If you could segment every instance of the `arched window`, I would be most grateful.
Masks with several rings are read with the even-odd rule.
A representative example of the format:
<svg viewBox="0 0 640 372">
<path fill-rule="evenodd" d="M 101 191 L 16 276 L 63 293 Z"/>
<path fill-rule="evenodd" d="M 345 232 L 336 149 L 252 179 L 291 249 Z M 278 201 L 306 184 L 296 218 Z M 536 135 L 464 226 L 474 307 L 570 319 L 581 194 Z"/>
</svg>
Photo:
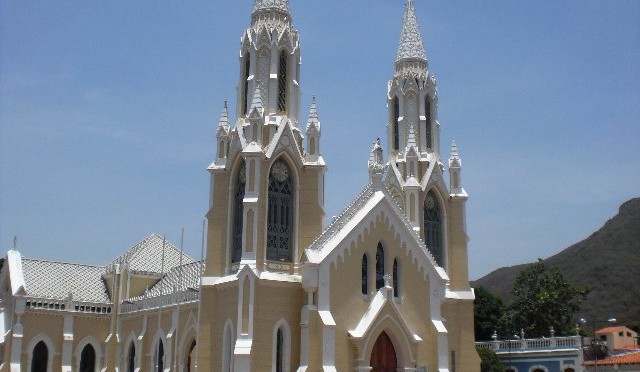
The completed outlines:
<svg viewBox="0 0 640 372">
<path fill-rule="evenodd" d="M 376 290 L 378 290 L 383 287 L 384 287 L 385 283 L 384 278 L 385 272 L 384 253 L 384 249 L 381 243 L 378 243 L 376 254 Z"/>
<path fill-rule="evenodd" d="M 244 70 L 243 93 L 243 102 L 242 111 L 245 116 L 248 112 L 249 106 L 248 107 L 249 93 L 249 88 L 250 66 L 250 54 L 246 53 L 244 57 Z"/>
<path fill-rule="evenodd" d="M 400 297 L 400 293 L 399 288 L 400 288 L 399 283 L 399 274 L 398 263 L 397 259 L 394 259 L 393 268 L 393 284 L 394 296 L 396 297 Z"/>
<path fill-rule="evenodd" d="M 276 350 L 276 372 L 283 372 L 284 370 L 284 338 L 283 334 L 282 329 L 278 329 L 277 334 L 277 338 L 276 343 L 277 341 Z"/>
<path fill-rule="evenodd" d="M 424 234 L 427 247 L 435 258 L 437 264 L 441 266 L 443 265 L 442 239 L 442 229 L 441 212 L 439 204 L 435 195 L 432 191 L 429 191 L 425 199 L 424 208 Z"/>
<path fill-rule="evenodd" d="M 129 347 L 129 349 L 127 359 L 127 372 L 135 372 L 135 364 L 136 350 L 134 342 L 132 341 Z"/>
<path fill-rule="evenodd" d="M 191 344 L 189 348 L 188 355 L 187 354 L 186 372 L 190 372 L 195 369 L 193 369 L 195 358 L 195 354 L 196 340 L 194 339 Z"/>
<path fill-rule="evenodd" d="M 361 288 L 363 296 L 368 294 L 368 257 L 364 253 L 362 260 Z"/>
<path fill-rule="evenodd" d="M 575 369 L 573 368 L 567 368 L 562 372 L 575 372 Z"/>
<path fill-rule="evenodd" d="M 431 104 L 431 100 L 428 94 L 427 94 L 425 98 L 425 107 L 426 127 L 425 131 L 426 141 L 426 145 L 428 149 L 432 149 L 432 125 Z"/>
<path fill-rule="evenodd" d="M 79 372 L 95 372 L 96 356 L 95 350 L 92 345 L 88 344 L 83 348 L 81 353 L 80 368 Z"/>
<path fill-rule="evenodd" d="M 280 54 L 279 63 L 278 86 L 278 111 L 282 112 L 286 111 L 287 89 L 287 62 L 288 58 L 287 53 L 284 49 Z"/>
<path fill-rule="evenodd" d="M 243 162 L 237 177 L 235 186 L 234 209 L 233 239 L 232 263 L 240 262 L 242 254 L 242 245 L 243 223 L 243 201 L 245 192 L 246 178 L 246 170 L 245 163 Z"/>
<path fill-rule="evenodd" d="M 155 357 L 155 361 L 156 367 L 155 371 L 158 372 L 163 372 L 164 370 L 164 347 L 163 343 L 161 339 L 159 339 Z"/>
<path fill-rule="evenodd" d="M 31 365 L 31 372 L 47 372 L 49 353 L 48 349 L 44 341 L 39 341 L 36 345 L 33 350 Z"/>
<path fill-rule="evenodd" d="M 393 132 L 393 150 L 398 150 L 399 148 L 399 119 L 400 115 L 399 106 L 399 100 L 397 96 L 393 98 L 393 113 L 394 117 Z"/>
<path fill-rule="evenodd" d="M 293 186 L 289 169 L 285 162 L 281 160 L 277 160 L 271 168 L 269 176 L 268 201 L 267 240 L 267 259 L 278 261 L 291 261 L 292 234 L 293 228 Z"/>
<path fill-rule="evenodd" d="M 233 341 L 234 343 L 232 332 L 232 326 L 229 320 L 224 329 L 222 351 L 222 372 L 232 372 L 233 350 Z"/>
</svg>

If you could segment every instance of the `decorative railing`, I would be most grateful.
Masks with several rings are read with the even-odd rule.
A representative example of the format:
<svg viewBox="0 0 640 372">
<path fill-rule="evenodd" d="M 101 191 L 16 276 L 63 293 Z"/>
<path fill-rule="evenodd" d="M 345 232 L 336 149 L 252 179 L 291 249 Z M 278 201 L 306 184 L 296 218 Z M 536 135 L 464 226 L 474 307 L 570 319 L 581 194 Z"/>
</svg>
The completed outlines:
<svg viewBox="0 0 640 372">
<path fill-rule="evenodd" d="M 123 303 L 120 309 L 121 313 L 129 313 L 133 312 L 159 308 L 176 305 L 180 303 L 185 303 L 194 302 L 199 300 L 199 292 L 195 291 L 183 291 L 155 297 L 145 298 L 139 299 L 134 302 L 127 303 Z"/>
<path fill-rule="evenodd" d="M 77 312 L 95 314 L 110 314 L 112 310 L 112 305 L 108 303 L 85 302 L 79 301 L 61 300 L 41 298 L 27 298 L 25 301 L 25 309 L 42 310 L 58 311 Z"/>
<path fill-rule="evenodd" d="M 560 348 L 567 349 L 567 348 L 580 349 L 581 345 L 581 338 L 578 336 L 572 336 L 568 337 L 557 337 L 532 339 L 512 340 L 502 341 L 498 340 L 485 342 L 476 342 L 476 349 L 489 349 L 495 351 L 496 353 L 529 350 L 547 350 Z"/>
</svg>

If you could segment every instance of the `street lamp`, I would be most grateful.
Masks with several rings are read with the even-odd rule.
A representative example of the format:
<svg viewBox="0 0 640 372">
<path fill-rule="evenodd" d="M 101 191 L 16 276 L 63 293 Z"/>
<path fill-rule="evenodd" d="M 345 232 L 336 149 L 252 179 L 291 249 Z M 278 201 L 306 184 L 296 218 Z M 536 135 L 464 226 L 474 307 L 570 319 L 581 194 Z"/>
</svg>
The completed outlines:
<svg viewBox="0 0 640 372">
<path fill-rule="evenodd" d="M 592 351 L 594 351 L 596 346 L 598 346 L 598 342 L 596 338 L 596 325 L 599 323 L 614 323 L 617 321 L 616 318 L 611 317 L 605 320 L 597 320 L 593 319 L 591 320 L 593 336 L 591 341 L 591 345 Z M 598 372 L 597 371 L 598 361 L 598 353 L 594 352 L 595 359 L 594 362 L 594 371 Z M 587 324 L 588 320 L 584 318 L 581 318 L 580 321 L 583 324 Z"/>
</svg>

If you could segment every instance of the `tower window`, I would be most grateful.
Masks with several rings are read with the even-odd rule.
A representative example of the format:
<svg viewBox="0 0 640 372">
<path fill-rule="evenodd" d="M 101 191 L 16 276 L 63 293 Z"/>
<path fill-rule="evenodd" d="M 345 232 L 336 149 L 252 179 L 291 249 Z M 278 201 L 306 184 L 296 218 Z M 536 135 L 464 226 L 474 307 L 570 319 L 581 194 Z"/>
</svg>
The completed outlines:
<svg viewBox="0 0 640 372">
<path fill-rule="evenodd" d="M 378 243 L 376 254 L 376 291 L 385 286 L 384 285 L 385 266 L 384 259 L 385 261 L 384 253 L 384 249 L 381 243 Z"/>
<path fill-rule="evenodd" d="M 435 258 L 437 264 L 441 266 L 443 265 L 442 236 L 442 231 L 441 210 L 433 191 L 429 191 L 425 199 L 424 208 L 424 234 L 427 247 Z"/>
<path fill-rule="evenodd" d="M 282 112 L 286 111 L 286 105 L 287 79 L 287 61 L 288 59 L 286 51 L 283 50 L 280 54 L 279 64 L 278 85 L 278 111 Z"/>
<path fill-rule="evenodd" d="M 367 254 L 364 254 L 362 260 L 361 286 L 361 290 L 363 295 L 367 295 L 368 293 L 368 259 L 366 255 Z"/>
<path fill-rule="evenodd" d="M 399 119 L 400 115 L 399 106 L 399 100 L 397 96 L 395 96 L 393 102 L 393 113 L 394 117 L 393 132 L 393 150 L 398 150 L 399 148 Z"/>
<path fill-rule="evenodd" d="M 244 70 L 243 93 L 243 101 L 242 111 L 245 115 L 248 113 L 249 87 L 250 65 L 250 54 L 246 52 L 244 59 Z"/>
<path fill-rule="evenodd" d="M 425 107 L 426 127 L 425 131 L 426 141 L 426 145 L 428 149 L 432 149 L 432 123 L 431 106 L 431 102 L 430 98 L 427 93 L 427 95 L 425 99 Z"/>
<path fill-rule="evenodd" d="M 246 178 L 246 168 L 244 162 L 243 163 L 236 179 L 234 203 L 233 245 L 232 259 L 231 262 L 234 263 L 240 262 L 242 254 L 242 245 L 243 223 L 243 201 L 245 192 Z"/>
<path fill-rule="evenodd" d="M 285 162 L 281 160 L 277 160 L 271 168 L 269 178 L 268 201 L 267 238 L 267 259 L 278 261 L 291 261 L 292 234 L 293 228 L 293 186 L 290 175 L 289 169 Z"/>
<path fill-rule="evenodd" d="M 397 259 L 394 259 L 393 268 L 393 283 L 394 297 L 400 297 L 400 293 L 399 288 L 400 288 L 399 283 L 399 272 L 398 263 Z"/>
</svg>

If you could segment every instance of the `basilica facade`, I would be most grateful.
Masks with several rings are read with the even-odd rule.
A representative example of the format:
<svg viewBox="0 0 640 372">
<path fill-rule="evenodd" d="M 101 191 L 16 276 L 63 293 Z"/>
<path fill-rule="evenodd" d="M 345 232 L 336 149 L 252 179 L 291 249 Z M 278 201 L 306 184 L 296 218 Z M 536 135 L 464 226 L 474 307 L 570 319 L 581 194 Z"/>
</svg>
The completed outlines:
<svg viewBox="0 0 640 372">
<path fill-rule="evenodd" d="M 322 128 L 315 99 L 305 119 L 300 116 L 300 46 L 288 0 L 255 0 L 250 24 L 241 36 L 237 98 L 232 108 L 225 103 L 216 132 L 216 157 L 208 169 L 211 174 L 205 261 L 195 261 L 159 235 L 152 234 L 105 266 L 90 266 L 23 258 L 17 250 L 10 250 L 0 276 L 2 295 L 1 371 L 275 371 L 445 371 L 472 372 L 480 370 L 473 334 L 473 290 L 469 287 L 465 206 L 468 196 L 461 184 L 462 162 L 452 142 L 447 173 L 441 155 L 436 80 L 430 72 L 412 0 L 407 0 L 395 66 L 388 84 L 387 138 L 373 143 L 368 163 L 369 177 L 358 196 L 326 226 L 324 208 L 326 164 L 322 155 Z"/>
</svg>

